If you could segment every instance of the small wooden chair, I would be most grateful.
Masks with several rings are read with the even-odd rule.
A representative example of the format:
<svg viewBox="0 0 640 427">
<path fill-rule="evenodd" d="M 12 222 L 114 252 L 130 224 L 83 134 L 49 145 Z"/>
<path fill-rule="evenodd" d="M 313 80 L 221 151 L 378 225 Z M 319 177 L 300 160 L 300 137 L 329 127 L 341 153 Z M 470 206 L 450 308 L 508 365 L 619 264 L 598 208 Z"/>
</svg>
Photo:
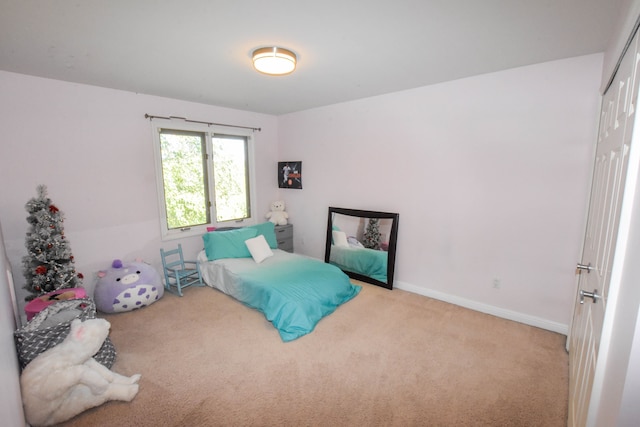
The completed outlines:
<svg viewBox="0 0 640 427">
<path fill-rule="evenodd" d="M 185 261 L 183 255 L 181 244 L 178 244 L 177 249 L 166 251 L 161 248 L 160 250 L 165 279 L 165 289 L 172 293 L 182 296 L 182 289 L 193 285 L 200 286 L 204 285 L 198 263 L 195 261 Z M 192 265 L 195 267 L 187 267 L 187 265 Z"/>
</svg>

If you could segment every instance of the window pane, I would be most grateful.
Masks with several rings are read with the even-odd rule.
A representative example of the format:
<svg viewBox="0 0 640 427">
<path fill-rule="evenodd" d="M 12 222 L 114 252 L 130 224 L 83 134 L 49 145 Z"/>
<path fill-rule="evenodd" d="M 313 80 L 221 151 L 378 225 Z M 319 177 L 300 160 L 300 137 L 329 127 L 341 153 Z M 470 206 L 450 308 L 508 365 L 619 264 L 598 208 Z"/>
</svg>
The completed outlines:
<svg viewBox="0 0 640 427">
<path fill-rule="evenodd" d="M 250 217 L 249 188 L 248 171 L 247 138 L 243 137 L 217 134 L 212 138 L 213 150 L 213 162 L 215 194 L 216 218 L 218 222 L 241 219 Z"/>
<path fill-rule="evenodd" d="M 206 185 L 206 175 L 204 157 L 205 138 L 204 133 L 168 130 L 163 129 L 160 134 L 163 179 L 167 220 L 168 229 L 182 228 L 209 223 L 209 214 Z"/>
</svg>

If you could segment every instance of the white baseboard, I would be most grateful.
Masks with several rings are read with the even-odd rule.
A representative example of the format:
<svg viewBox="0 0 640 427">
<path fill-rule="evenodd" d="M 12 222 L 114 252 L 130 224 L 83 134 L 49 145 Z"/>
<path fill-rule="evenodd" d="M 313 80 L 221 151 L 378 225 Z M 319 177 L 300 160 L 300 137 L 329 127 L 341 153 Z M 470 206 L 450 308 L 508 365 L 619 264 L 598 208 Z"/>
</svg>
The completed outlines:
<svg viewBox="0 0 640 427">
<path fill-rule="evenodd" d="M 394 288 L 414 293 L 484 313 L 536 327 L 565 335 L 568 335 L 568 325 L 559 323 L 513 311 L 493 306 L 434 290 L 416 286 L 405 282 L 394 281 Z"/>
</svg>

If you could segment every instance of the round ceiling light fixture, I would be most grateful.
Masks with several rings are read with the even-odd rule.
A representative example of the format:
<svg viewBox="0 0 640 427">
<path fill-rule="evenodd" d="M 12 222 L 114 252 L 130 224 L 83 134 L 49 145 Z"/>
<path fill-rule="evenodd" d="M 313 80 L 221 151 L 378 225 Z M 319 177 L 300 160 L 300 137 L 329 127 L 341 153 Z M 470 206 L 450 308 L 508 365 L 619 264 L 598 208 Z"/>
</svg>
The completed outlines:
<svg viewBox="0 0 640 427">
<path fill-rule="evenodd" d="M 292 73 L 296 69 L 297 58 L 295 54 L 289 50 L 279 47 L 265 47 L 254 50 L 252 56 L 254 68 L 259 72 L 270 75 L 284 75 Z"/>
</svg>

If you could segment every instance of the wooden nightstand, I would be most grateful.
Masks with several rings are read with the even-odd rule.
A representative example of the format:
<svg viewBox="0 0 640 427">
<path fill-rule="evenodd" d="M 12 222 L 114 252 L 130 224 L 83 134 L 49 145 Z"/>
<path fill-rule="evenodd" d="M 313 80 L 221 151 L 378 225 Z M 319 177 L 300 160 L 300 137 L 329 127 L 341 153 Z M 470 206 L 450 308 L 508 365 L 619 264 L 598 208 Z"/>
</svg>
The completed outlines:
<svg viewBox="0 0 640 427">
<path fill-rule="evenodd" d="M 279 225 L 275 226 L 275 232 L 278 245 L 278 249 L 293 253 L 294 252 L 293 241 L 293 224 L 288 224 L 286 225 Z"/>
</svg>

